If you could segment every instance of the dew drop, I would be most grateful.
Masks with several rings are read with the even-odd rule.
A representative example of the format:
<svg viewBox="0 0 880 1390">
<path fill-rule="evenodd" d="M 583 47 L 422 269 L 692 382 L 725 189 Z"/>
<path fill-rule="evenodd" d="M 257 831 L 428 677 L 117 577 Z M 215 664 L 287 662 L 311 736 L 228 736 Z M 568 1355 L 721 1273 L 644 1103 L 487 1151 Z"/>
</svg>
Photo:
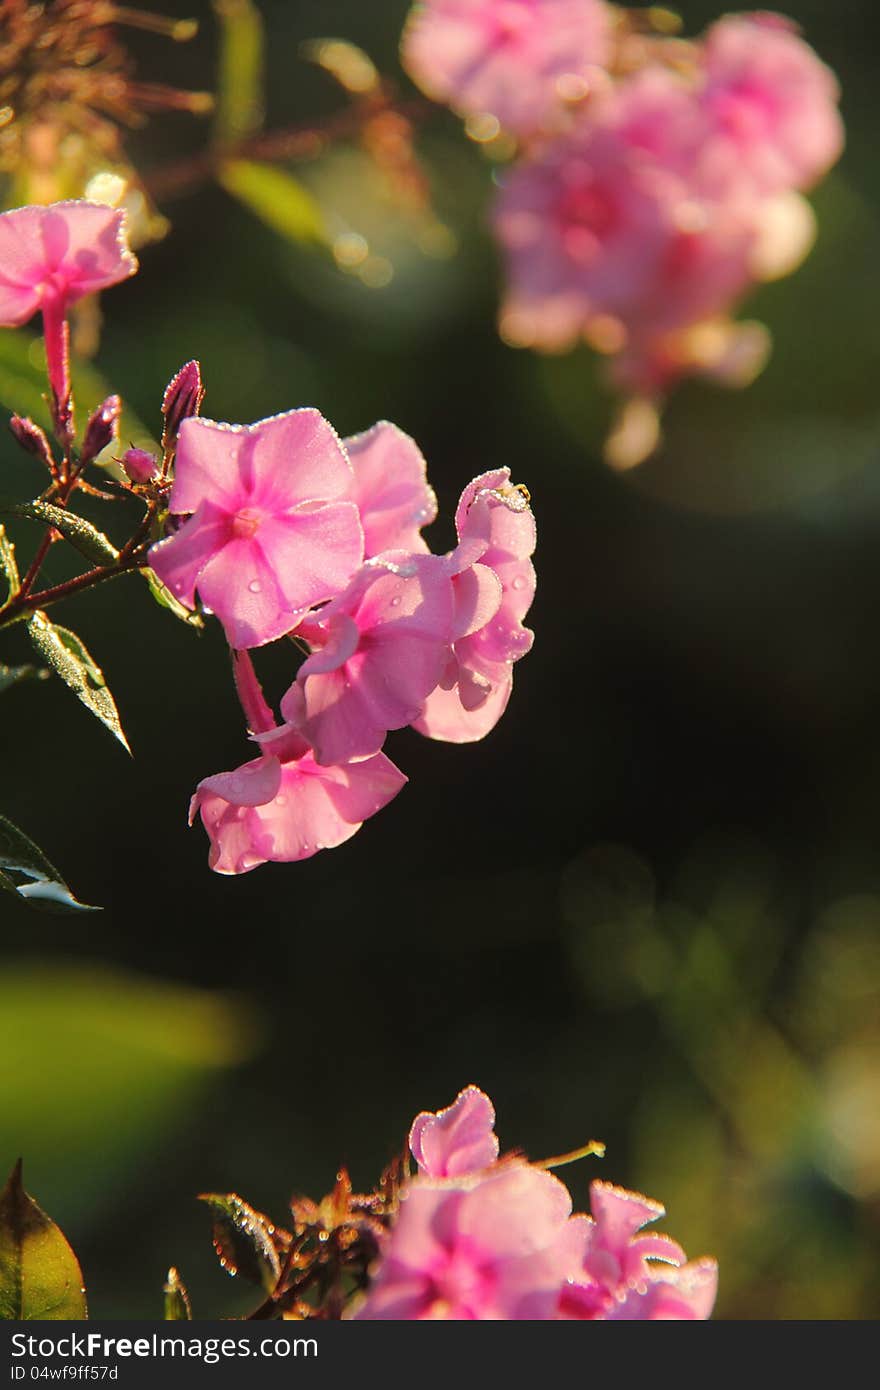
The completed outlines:
<svg viewBox="0 0 880 1390">
<path fill-rule="evenodd" d="M 259 594 L 262 588 L 261 583 L 255 579 L 250 582 L 248 586 L 249 591 L 253 594 Z"/>
<path fill-rule="evenodd" d="M 391 606 L 395 607 L 399 606 L 401 601 L 399 596 L 396 596 L 391 599 Z"/>
<path fill-rule="evenodd" d="M 525 581 L 523 577 L 518 575 L 512 580 L 512 587 L 516 590 L 522 590 L 525 586 Z"/>
</svg>

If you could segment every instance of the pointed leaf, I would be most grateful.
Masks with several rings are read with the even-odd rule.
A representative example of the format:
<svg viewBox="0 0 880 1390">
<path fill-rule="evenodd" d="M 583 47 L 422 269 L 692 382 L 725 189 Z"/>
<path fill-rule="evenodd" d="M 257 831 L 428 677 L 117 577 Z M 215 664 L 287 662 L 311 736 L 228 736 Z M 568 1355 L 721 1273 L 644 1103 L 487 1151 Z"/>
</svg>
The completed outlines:
<svg viewBox="0 0 880 1390">
<path fill-rule="evenodd" d="M 230 160 L 223 164 L 218 175 L 223 187 L 247 207 L 272 229 L 295 243 L 326 243 L 328 239 L 323 213 L 310 191 L 290 174 L 277 167 L 246 160 Z"/>
<path fill-rule="evenodd" d="M 188 1292 L 176 1268 L 172 1267 L 169 1271 L 164 1288 L 164 1320 L 192 1320 L 191 1305 Z"/>
<path fill-rule="evenodd" d="M 159 606 L 166 608 L 178 619 L 200 630 L 204 628 L 204 622 L 200 614 L 185 607 L 159 579 L 151 569 L 145 569 L 141 571 L 145 576 L 151 593 L 154 599 Z"/>
<path fill-rule="evenodd" d="M 121 725 L 115 702 L 102 673 L 80 638 L 70 630 L 50 622 L 45 613 L 37 611 L 28 622 L 28 632 L 35 647 L 44 660 L 73 691 L 81 701 L 117 738 L 130 754 L 130 749 Z"/>
<path fill-rule="evenodd" d="M 114 564 L 120 554 L 106 536 L 89 522 L 75 513 L 37 499 L 31 502 L 0 505 L 0 510 L 53 526 L 86 558 L 99 565 Z"/>
<path fill-rule="evenodd" d="M 4 597 L 5 601 L 15 596 L 19 592 L 20 582 L 14 546 L 3 527 L 0 523 L 0 568 L 6 580 L 6 593 Z"/>
<path fill-rule="evenodd" d="M 19 1160 L 0 1196 L 0 1319 L 19 1321 L 28 1320 L 81 1320 L 88 1317 L 81 1270 L 75 1255 L 61 1231 L 26 1192 L 22 1184 L 22 1166 Z"/>
<path fill-rule="evenodd" d="M 47 911 L 93 911 L 100 910 L 78 901 L 60 874 L 37 846 L 11 822 L 0 815 L 0 888 L 14 893 L 32 907 Z"/>
<path fill-rule="evenodd" d="M 43 680 L 48 678 L 49 673 L 46 669 L 29 664 L 10 667 L 0 662 L 0 693 L 23 681 L 32 679 Z"/>
<path fill-rule="evenodd" d="M 258 132 L 262 126 L 264 113 L 263 75 L 265 38 L 261 16 L 253 0 L 213 0 L 213 7 L 221 26 L 217 105 L 214 140 L 221 145 L 233 145 Z"/>
<path fill-rule="evenodd" d="M 199 1199 L 210 1207 L 213 1221 L 213 1243 L 222 1267 L 232 1276 L 239 1275 L 271 1291 L 275 1288 L 280 1272 L 280 1261 L 273 1239 L 275 1228 L 266 1217 L 252 1208 L 235 1193 L 225 1194 L 200 1194 Z"/>
</svg>

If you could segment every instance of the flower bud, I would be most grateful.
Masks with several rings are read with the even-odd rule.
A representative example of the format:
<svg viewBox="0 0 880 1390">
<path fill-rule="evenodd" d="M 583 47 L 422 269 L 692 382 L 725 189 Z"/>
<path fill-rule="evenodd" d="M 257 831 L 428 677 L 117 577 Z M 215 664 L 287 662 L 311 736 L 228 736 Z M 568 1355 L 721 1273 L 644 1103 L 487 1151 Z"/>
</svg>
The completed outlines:
<svg viewBox="0 0 880 1390">
<path fill-rule="evenodd" d="M 156 477 L 158 469 L 155 457 L 146 451 L 138 448 L 130 448 L 123 456 L 121 461 L 125 472 L 132 484 L 146 484 Z"/>
<path fill-rule="evenodd" d="M 51 470 L 54 467 L 49 442 L 43 430 L 29 418 L 13 415 L 9 422 L 9 429 L 16 440 L 23 449 L 43 463 Z"/>
<path fill-rule="evenodd" d="M 91 415 L 87 424 L 81 456 L 83 464 L 90 462 L 118 437 L 118 429 L 121 410 L 121 401 L 119 395 L 110 395 Z"/>
<path fill-rule="evenodd" d="M 167 385 L 163 398 L 162 413 L 165 421 L 162 439 L 162 445 L 165 450 L 173 449 L 180 426 L 184 420 L 199 413 L 204 394 L 199 362 L 191 361 L 183 366 Z"/>
</svg>

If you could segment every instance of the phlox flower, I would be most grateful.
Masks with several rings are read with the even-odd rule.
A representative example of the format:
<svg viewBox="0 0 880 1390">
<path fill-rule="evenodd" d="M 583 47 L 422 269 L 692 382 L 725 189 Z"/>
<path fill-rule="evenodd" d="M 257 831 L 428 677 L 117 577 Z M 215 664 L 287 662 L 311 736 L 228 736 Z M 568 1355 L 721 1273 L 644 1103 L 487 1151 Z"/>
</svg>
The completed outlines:
<svg viewBox="0 0 880 1390">
<path fill-rule="evenodd" d="M 523 137 L 533 133 L 550 121 L 568 95 L 585 95 L 596 71 L 605 63 L 610 51 L 611 15 L 603 0 L 428 0 L 414 8 L 402 39 L 402 59 L 411 76 L 431 98 L 448 104 L 463 115 L 492 114 L 509 132 Z"/>
<path fill-rule="evenodd" d="M 570 1221 L 571 1201 L 567 1189 L 556 1178 L 518 1159 L 510 1159 L 475 1174 L 445 1179 L 418 1177 L 404 1187 L 395 1223 L 385 1237 L 366 1297 L 353 1316 L 362 1320 L 548 1320 L 556 1317 L 560 1288 L 573 1269 L 583 1240 L 577 1224 Z"/>
<path fill-rule="evenodd" d="M 390 802 L 407 782 L 405 775 L 382 753 L 352 765 L 330 767 L 317 764 L 310 751 L 294 748 L 299 757 L 264 755 L 233 771 L 206 778 L 199 785 L 190 805 L 190 824 L 199 813 L 211 842 L 209 865 L 216 872 L 228 875 L 245 873 L 268 861 L 288 862 L 306 859 L 323 849 L 336 847 L 352 837 L 366 820 Z"/>
<path fill-rule="evenodd" d="M 122 281 L 137 272 L 138 263 L 127 242 L 124 213 L 102 204 L 73 200 L 45 206 L 26 206 L 0 215 L 0 324 L 14 327 L 26 323 L 38 310 L 42 312 L 49 379 L 62 420 L 66 420 L 70 389 L 66 313 L 72 302 Z"/>
<path fill-rule="evenodd" d="M 361 434 L 345 439 L 344 443 L 353 471 L 353 478 L 346 497 L 358 506 L 364 532 L 366 560 L 389 550 L 427 553 L 428 547 L 421 535 L 421 528 L 435 520 L 437 513 L 436 497 L 426 478 L 426 462 L 415 441 L 394 425 L 383 421 Z"/>
<path fill-rule="evenodd" d="M 680 1245 L 661 1234 L 639 1234 L 644 1226 L 665 1215 L 663 1206 L 656 1202 L 597 1179 L 590 1185 L 591 1217 L 579 1216 L 572 1221 L 581 1227 L 584 1239 L 580 1273 L 566 1283 L 561 1295 L 559 1316 L 564 1319 L 595 1320 L 696 1320 L 710 1317 L 717 1289 L 717 1266 L 714 1260 L 704 1259 L 688 1264 Z"/>
<path fill-rule="evenodd" d="M 426 736 L 453 742 L 469 742 L 484 737 L 501 717 L 512 690 L 512 665 L 532 648 L 533 634 L 522 622 L 533 601 L 536 580 L 531 558 L 537 540 L 534 518 L 524 493 L 510 484 L 510 470 L 502 467 L 475 478 L 463 492 L 455 515 L 459 545 L 450 558 L 453 570 L 460 570 L 453 578 L 457 619 L 452 650 L 437 689 L 432 693 L 414 727 Z"/>
<path fill-rule="evenodd" d="M 38 311 L 48 309 L 62 316 L 66 307 L 80 298 L 120 282 L 135 273 L 139 263 L 127 244 L 124 213 L 102 204 L 73 200 L 45 206 L 21 207 L 0 215 L 0 325 L 21 326 Z"/>
<path fill-rule="evenodd" d="M 839 90 L 835 75 L 798 34 L 796 26 L 780 15 L 759 13 L 725 16 L 706 31 L 702 53 L 705 80 L 701 100 L 707 123 L 707 144 L 716 163 L 725 162 L 732 172 L 746 173 L 767 191 L 810 188 L 839 158 L 844 142 L 844 131 L 838 108 Z"/>
<path fill-rule="evenodd" d="M 453 622 L 453 594 L 448 568 L 440 557 L 391 551 L 366 562 L 339 596 L 301 624 L 298 632 L 313 648 L 281 704 L 282 715 L 309 741 L 320 764 L 344 763 L 379 751 L 388 731 L 404 727 L 419 717 L 447 662 Z"/>
<path fill-rule="evenodd" d="M 409 1147 L 421 1173 L 434 1178 L 456 1177 L 490 1167 L 498 1157 L 499 1143 L 494 1131 L 495 1110 L 487 1095 L 472 1084 L 460 1092 L 453 1104 L 437 1112 L 421 1112 L 414 1121 L 409 1136 Z"/>
<path fill-rule="evenodd" d="M 203 603 L 219 617 L 233 648 L 262 646 L 291 630 L 310 607 L 339 593 L 363 560 L 363 533 L 356 504 L 346 499 L 352 484 L 352 469 L 341 442 L 328 422 L 315 409 L 300 409 L 244 426 L 223 424 L 194 417 L 183 419 L 178 436 L 174 481 L 169 500 L 170 512 L 189 516 L 176 533 L 150 549 L 150 565 L 162 581 L 184 604 L 194 605 L 196 589 Z"/>
</svg>

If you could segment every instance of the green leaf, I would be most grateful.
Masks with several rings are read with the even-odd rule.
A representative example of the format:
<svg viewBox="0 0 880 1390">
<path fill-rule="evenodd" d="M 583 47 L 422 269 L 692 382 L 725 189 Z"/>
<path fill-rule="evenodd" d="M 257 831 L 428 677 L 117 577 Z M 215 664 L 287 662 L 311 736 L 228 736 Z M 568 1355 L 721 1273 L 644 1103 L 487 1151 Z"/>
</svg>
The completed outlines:
<svg viewBox="0 0 880 1390">
<path fill-rule="evenodd" d="M 60 874 L 39 848 L 19 829 L 4 817 L 0 815 L 0 888 L 14 893 L 32 907 L 47 911 L 94 911 L 98 909 L 82 903 L 77 900 Z"/>
<path fill-rule="evenodd" d="M 0 662 L 0 693 L 23 681 L 34 679 L 43 680 L 48 678 L 49 673 L 46 669 L 29 664 L 10 667 Z"/>
<path fill-rule="evenodd" d="M 200 1194 L 199 1200 L 205 1202 L 211 1210 L 213 1243 L 222 1267 L 232 1276 L 240 1275 L 270 1291 L 275 1288 L 280 1274 L 280 1261 L 273 1239 L 274 1227 L 266 1217 L 252 1208 L 235 1193 L 225 1194 Z"/>
<path fill-rule="evenodd" d="M 191 1305 L 187 1289 L 183 1283 L 176 1268 L 172 1267 L 169 1271 L 164 1288 L 164 1320 L 192 1320 Z"/>
<path fill-rule="evenodd" d="M 185 607 L 159 579 L 151 569 L 145 568 L 141 572 L 145 577 L 152 596 L 158 605 L 167 609 L 180 620 L 199 630 L 204 629 L 204 621 L 200 614 Z"/>
<path fill-rule="evenodd" d="M 291 175 L 282 169 L 248 160 L 229 160 L 222 165 L 218 177 L 223 187 L 253 212 L 270 228 L 297 244 L 308 243 L 326 244 L 328 239 L 323 214 L 319 205 L 309 190 Z"/>
<path fill-rule="evenodd" d="M 32 1320 L 83 1320 L 88 1316 L 81 1270 L 75 1255 L 61 1231 L 26 1192 L 22 1184 L 22 1165 L 19 1159 L 0 1197 L 0 1319 L 17 1321 Z"/>
<path fill-rule="evenodd" d="M 7 600 L 15 596 L 19 592 L 20 582 L 15 553 L 15 549 L 2 524 L 0 524 L 0 564 L 7 583 L 7 592 L 5 598 Z"/>
<path fill-rule="evenodd" d="M 48 432 L 52 430 L 52 420 L 44 395 L 46 388 L 45 355 L 41 338 L 24 330 L 0 328 L 0 404 L 12 412 L 31 418 Z M 78 405 L 85 413 L 78 412 L 83 418 L 110 394 L 110 387 L 100 372 L 90 363 L 74 362 L 72 370 L 73 391 Z M 120 426 L 120 438 L 153 453 L 159 447 L 150 432 L 136 414 L 124 403 Z M 125 477 L 118 465 L 104 464 L 117 477 Z"/>
<path fill-rule="evenodd" d="M 262 128 L 264 113 L 264 29 L 259 11 L 252 0 L 214 0 L 213 7 L 221 27 L 217 106 L 214 136 L 218 145 L 234 145 Z"/>
<path fill-rule="evenodd" d="M 102 565 L 112 564 L 118 559 L 119 553 L 106 536 L 85 519 L 73 512 L 39 500 L 24 503 L 0 504 L 0 510 L 21 517 L 52 525 L 86 558 L 94 563 Z"/>
<path fill-rule="evenodd" d="M 131 751 L 122 728 L 115 702 L 102 673 L 80 638 L 70 630 L 50 622 L 45 613 L 37 611 L 27 624 L 30 637 L 36 649 L 46 662 L 77 696 L 84 705 L 113 733 L 127 751 Z"/>
</svg>

